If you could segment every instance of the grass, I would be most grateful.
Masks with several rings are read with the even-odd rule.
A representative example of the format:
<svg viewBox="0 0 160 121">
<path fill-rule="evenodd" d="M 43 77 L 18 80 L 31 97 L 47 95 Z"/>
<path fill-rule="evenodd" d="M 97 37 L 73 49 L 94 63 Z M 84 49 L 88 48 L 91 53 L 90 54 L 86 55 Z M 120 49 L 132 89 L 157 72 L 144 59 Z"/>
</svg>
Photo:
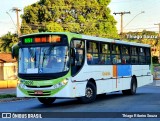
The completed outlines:
<svg viewBox="0 0 160 121">
<path fill-rule="evenodd" d="M 1 94 L 0 97 L 0 99 L 7 98 L 12 98 L 17 96 L 14 94 Z"/>
</svg>

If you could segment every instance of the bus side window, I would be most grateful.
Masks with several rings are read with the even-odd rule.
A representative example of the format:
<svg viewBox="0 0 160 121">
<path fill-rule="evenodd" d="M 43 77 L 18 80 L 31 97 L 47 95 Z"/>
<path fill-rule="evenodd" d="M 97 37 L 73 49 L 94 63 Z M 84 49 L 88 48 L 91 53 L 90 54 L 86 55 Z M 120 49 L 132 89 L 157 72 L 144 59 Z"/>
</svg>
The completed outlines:
<svg viewBox="0 0 160 121">
<path fill-rule="evenodd" d="M 99 51 L 98 48 L 99 50 L 99 46 L 98 42 L 96 42 L 88 41 L 87 44 L 87 63 L 90 65 L 97 65 L 99 62 Z"/>
<path fill-rule="evenodd" d="M 146 64 L 150 64 L 151 63 L 151 59 L 150 48 L 145 48 L 145 51 L 146 55 L 145 53 L 146 57 Z"/>
<path fill-rule="evenodd" d="M 122 61 L 121 60 L 120 49 L 120 45 L 117 44 L 113 44 L 111 47 L 112 53 L 111 54 L 112 60 L 112 64 L 121 64 Z"/>
<path fill-rule="evenodd" d="M 121 60 L 120 55 L 112 55 L 113 59 L 112 57 L 113 61 L 112 60 L 113 64 L 120 64 L 121 62 Z"/>
<path fill-rule="evenodd" d="M 146 63 L 145 54 L 145 49 L 141 47 L 139 49 L 139 63 L 141 64 L 145 64 Z"/>
<path fill-rule="evenodd" d="M 138 49 L 138 48 L 133 46 L 132 48 L 131 46 L 131 63 L 134 64 L 138 64 L 139 63 L 138 60 L 138 51 L 137 53 Z"/>
<path fill-rule="evenodd" d="M 122 48 L 122 64 L 130 64 L 130 47 L 125 45 L 123 45 Z"/>
<path fill-rule="evenodd" d="M 108 43 L 102 43 L 104 42 L 100 43 L 100 49 L 99 56 L 100 56 L 99 60 L 99 64 L 102 65 L 111 64 L 110 53 L 110 44 Z"/>
<path fill-rule="evenodd" d="M 91 54 L 88 53 L 87 56 L 87 62 L 88 64 L 92 64 L 93 59 Z"/>
</svg>

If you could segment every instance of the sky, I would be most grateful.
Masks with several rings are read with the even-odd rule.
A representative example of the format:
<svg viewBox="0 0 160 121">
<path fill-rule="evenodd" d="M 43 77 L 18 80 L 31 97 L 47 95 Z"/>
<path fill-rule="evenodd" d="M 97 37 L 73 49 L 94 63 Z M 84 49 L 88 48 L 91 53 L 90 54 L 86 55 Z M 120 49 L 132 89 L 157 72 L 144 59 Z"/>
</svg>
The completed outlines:
<svg viewBox="0 0 160 121">
<path fill-rule="evenodd" d="M 34 3 L 39 0 L 0 0 L 0 4 L 1 2 L 0 7 L 0 36 L 1 36 L 8 33 L 9 31 L 13 33 L 16 32 L 16 25 L 15 27 L 14 23 L 16 24 L 17 22 L 16 17 L 16 13 L 11 10 L 13 7 L 17 7 L 22 10 L 19 14 L 19 15 L 23 14 L 23 11 L 24 7 Z M 13 18 L 14 24 L 12 21 Z M 10 14 L 5 13 L 7 12 Z"/>
<path fill-rule="evenodd" d="M 160 23 L 160 0 L 110 0 L 112 1 L 109 5 L 110 10 L 111 8 L 111 14 L 113 15 L 117 22 L 117 25 L 116 25 L 119 32 L 120 32 L 120 26 L 121 26 L 120 22 L 121 18 L 119 14 L 117 15 L 112 14 L 115 12 L 129 12 L 131 12 L 131 14 L 127 14 L 123 15 L 123 26 L 124 32 L 133 31 L 141 31 L 143 30 L 154 31 L 158 32 L 159 30 L 159 26 L 153 24 L 157 24 Z M 144 11 L 144 13 L 140 13 L 143 11 Z"/>
<path fill-rule="evenodd" d="M 132 31 L 136 31 L 149 30 L 158 32 L 159 30 L 159 29 L 158 25 L 153 25 L 160 23 L 160 0 L 111 0 L 111 2 L 108 7 L 110 8 L 112 14 L 117 22 L 117 24 L 116 26 L 118 31 L 120 32 L 120 19 L 121 19 L 119 14 L 117 15 L 115 15 L 112 13 L 117 12 L 131 12 L 131 14 L 125 14 L 123 17 L 123 24 L 124 32 Z M 5 34 L 9 31 L 13 33 L 14 32 L 16 32 L 16 28 L 14 24 L 15 22 L 16 25 L 16 13 L 11 10 L 13 7 L 17 7 L 22 10 L 19 14 L 23 14 L 23 9 L 24 7 L 29 5 L 38 1 L 39 0 L 0 0 L 1 4 L 0 5 L 0 36 L 4 35 Z M 12 22 L 11 17 L 12 18 L 14 22 L 14 23 Z M 144 13 L 140 13 L 143 11 L 144 11 Z M 5 13 L 8 12 L 9 14 Z"/>
</svg>

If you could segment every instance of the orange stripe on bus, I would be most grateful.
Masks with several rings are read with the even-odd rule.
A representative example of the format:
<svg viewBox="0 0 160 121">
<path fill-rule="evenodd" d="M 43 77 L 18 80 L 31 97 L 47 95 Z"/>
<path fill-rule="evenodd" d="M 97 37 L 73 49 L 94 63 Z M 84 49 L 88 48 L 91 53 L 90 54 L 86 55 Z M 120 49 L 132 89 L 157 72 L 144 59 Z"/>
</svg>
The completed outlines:
<svg viewBox="0 0 160 121">
<path fill-rule="evenodd" d="M 117 78 L 116 79 L 116 89 L 118 87 L 118 83 L 117 74 L 117 65 L 113 65 L 113 77 Z"/>
<path fill-rule="evenodd" d="M 113 77 L 116 77 L 117 79 L 117 65 L 113 65 Z"/>
</svg>

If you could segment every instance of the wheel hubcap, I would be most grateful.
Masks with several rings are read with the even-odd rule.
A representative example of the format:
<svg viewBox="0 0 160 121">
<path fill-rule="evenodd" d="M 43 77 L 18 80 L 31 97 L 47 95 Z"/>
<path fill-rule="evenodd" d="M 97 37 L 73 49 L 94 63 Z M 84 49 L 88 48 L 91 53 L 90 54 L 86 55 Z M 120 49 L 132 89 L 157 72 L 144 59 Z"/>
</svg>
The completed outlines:
<svg viewBox="0 0 160 121">
<path fill-rule="evenodd" d="M 86 96 L 87 98 L 91 98 L 93 94 L 93 90 L 91 88 L 87 87 L 86 90 Z"/>
</svg>

